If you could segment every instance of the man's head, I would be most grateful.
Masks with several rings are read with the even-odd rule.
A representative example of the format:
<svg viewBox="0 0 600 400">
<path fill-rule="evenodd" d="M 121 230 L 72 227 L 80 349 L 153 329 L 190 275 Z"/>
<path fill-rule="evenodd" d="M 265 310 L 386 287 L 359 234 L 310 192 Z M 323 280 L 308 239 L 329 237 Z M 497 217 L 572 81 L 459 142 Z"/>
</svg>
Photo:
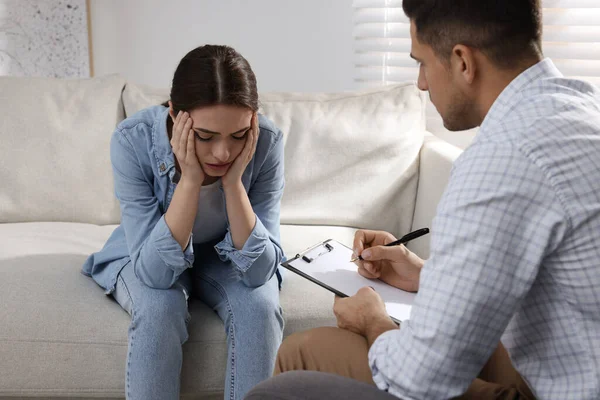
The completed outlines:
<svg viewBox="0 0 600 400">
<path fill-rule="evenodd" d="M 429 91 L 431 99 L 443 118 L 445 127 L 450 130 L 461 130 L 473 128 L 481 123 L 491 104 L 504 87 L 518 74 L 540 60 L 542 54 L 541 45 L 542 26 L 540 0 L 403 0 L 403 8 L 411 23 L 411 35 L 412 41 L 411 56 L 421 63 L 418 84 L 420 89 Z"/>
</svg>

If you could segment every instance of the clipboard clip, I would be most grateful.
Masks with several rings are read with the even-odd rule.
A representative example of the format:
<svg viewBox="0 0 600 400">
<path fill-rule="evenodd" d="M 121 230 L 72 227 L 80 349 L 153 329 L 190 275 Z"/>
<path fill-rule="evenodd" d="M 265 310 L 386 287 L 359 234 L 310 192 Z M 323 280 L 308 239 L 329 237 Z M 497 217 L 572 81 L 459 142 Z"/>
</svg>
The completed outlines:
<svg viewBox="0 0 600 400">
<path fill-rule="evenodd" d="M 332 245 L 326 242 L 322 244 L 322 246 L 323 250 L 320 250 L 316 255 L 315 252 L 316 252 L 318 248 L 315 248 L 311 249 L 301 256 L 302 260 L 308 263 L 310 263 L 318 258 L 323 255 L 329 253 L 334 249 Z M 300 254 L 298 254 L 297 257 L 300 257 Z"/>
</svg>

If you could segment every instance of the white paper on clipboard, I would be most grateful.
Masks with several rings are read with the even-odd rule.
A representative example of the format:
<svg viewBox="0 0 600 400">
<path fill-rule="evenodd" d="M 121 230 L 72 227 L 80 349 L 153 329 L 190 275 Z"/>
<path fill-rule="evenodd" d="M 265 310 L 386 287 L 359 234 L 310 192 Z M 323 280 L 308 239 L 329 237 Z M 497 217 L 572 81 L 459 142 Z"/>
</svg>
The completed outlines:
<svg viewBox="0 0 600 400">
<path fill-rule="evenodd" d="M 379 280 L 372 280 L 365 278 L 358 274 L 356 265 L 350 262 L 353 254 L 350 248 L 334 240 L 330 239 L 312 248 L 281 265 L 320 285 L 334 292 L 338 292 L 347 296 L 353 296 L 361 287 L 372 286 L 385 302 L 388 314 L 397 321 L 409 320 L 411 308 L 416 294 L 393 287 Z M 312 260 L 307 263 L 306 258 Z"/>
</svg>

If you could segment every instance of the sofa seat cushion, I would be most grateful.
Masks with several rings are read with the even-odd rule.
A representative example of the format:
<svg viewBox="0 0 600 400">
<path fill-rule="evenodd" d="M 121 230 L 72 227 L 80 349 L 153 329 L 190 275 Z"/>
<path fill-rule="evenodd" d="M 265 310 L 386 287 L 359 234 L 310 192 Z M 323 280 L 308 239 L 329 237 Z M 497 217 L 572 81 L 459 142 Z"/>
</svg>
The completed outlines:
<svg viewBox="0 0 600 400">
<path fill-rule="evenodd" d="M 100 249 L 115 227 L 73 223 L 19 223 L 0 225 L 0 289 L 3 301 L 0 314 L 0 396 L 83 397 L 122 397 L 124 389 L 124 373 L 127 350 L 127 332 L 130 319 L 120 306 L 89 278 L 80 273 L 81 266 L 88 254 Z M 227 350 L 223 326 L 217 315 L 200 301 L 190 301 L 190 311 L 192 318 L 189 327 L 190 338 L 184 346 L 184 362 L 182 378 L 182 393 L 188 398 L 211 395 L 218 396 L 222 393 Z M 332 312 L 333 294 L 286 270 L 281 300 L 286 320 L 285 334 L 318 326 L 336 324 Z M 351 245 L 354 232 L 352 228 L 311 226 L 282 226 L 283 246 L 291 256 L 322 239 L 333 238 Z"/>
</svg>

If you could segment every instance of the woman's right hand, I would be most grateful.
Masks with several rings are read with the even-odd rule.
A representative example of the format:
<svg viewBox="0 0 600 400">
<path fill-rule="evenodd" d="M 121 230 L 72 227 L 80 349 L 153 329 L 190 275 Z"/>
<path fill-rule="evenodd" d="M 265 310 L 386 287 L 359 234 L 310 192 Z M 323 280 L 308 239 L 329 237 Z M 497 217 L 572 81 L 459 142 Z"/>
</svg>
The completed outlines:
<svg viewBox="0 0 600 400">
<path fill-rule="evenodd" d="M 407 249 L 404 245 L 392 246 L 384 246 L 396 240 L 394 236 L 388 232 L 365 230 L 358 230 L 355 235 L 354 242 L 354 249 L 355 257 L 359 255 L 364 259 L 356 262 L 359 274 L 370 279 L 379 279 L 393 286 L 406 291 L 414 292 L 418 291 L 419 284 L 420 272 L 424 262 L 421 258 Z"/>
<path fill-rule="evenodd" d="M 180 111 L 174 119 L 172 112 L 170 114 L 173 121 L 172 136 L 170 142 L 175 156 L 181 170 L 181 181 L 186 181 L 201 186 L 204 180 L 205 175 L 200 163 L 196 155 L 195 148 L 195 135 L 192 129 L 193 122 L 188 112 Z"/>
</svg>

